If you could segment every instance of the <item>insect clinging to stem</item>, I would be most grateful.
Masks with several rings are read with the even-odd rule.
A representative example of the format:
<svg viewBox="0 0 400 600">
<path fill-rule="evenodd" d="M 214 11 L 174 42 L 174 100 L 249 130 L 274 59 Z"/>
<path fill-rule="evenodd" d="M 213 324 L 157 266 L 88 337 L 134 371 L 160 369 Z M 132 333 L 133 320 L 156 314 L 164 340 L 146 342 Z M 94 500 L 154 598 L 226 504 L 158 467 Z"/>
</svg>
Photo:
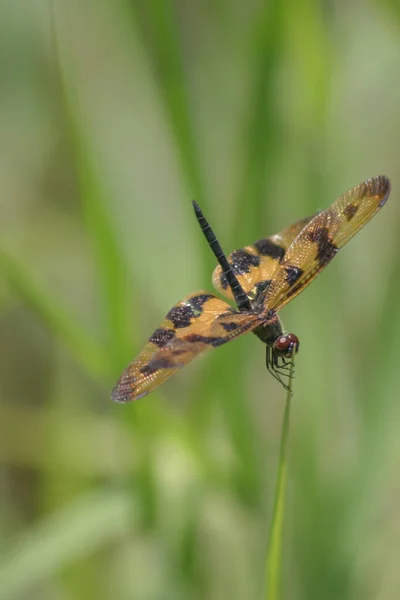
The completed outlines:
<svg viewBox="0 0 400 600">
<path fill-rule="evenodd" d="M 112 393 L 112 398 L 117 402 L 126 402 L 142 398 L 203 352 L 220 346 L 251 330 L 266 346 L 266 364 L 269 371 L 286 387 L 285 381 L 292 356 L 299 350 L 299 339 L 294 333 L 283 333 L 278 311 L 306 288 L 334 257 L 337 253 L 386 203 L 390 192 L 390 182 L 386 176 L 377 176 L 364 181 L 337 199 L 329 208 L 297 222 L 273 236 L 261 239 L 253 244 L 234 251 L 226 257 L 214 233 L 197 203 L 193 201 L 196 218 L 219 264 L 213 272 L 213 285 L 223 295 L 236 303 L 237 309 L 215 295 L 203 290 L 191 294 L 173 306 L 161 324 L 152 334 L 141 352 L 123 372 Z"/>
</svg>

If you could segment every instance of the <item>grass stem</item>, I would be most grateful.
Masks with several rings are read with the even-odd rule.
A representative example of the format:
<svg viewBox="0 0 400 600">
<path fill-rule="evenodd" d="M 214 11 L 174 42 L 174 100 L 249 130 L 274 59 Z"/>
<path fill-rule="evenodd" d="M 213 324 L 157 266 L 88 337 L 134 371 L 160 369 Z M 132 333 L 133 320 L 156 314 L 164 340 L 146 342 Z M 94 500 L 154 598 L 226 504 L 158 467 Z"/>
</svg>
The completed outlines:
<svg viewBox="0 0 400 600">
<path fill-rule="evenodd" d="M 291 405 L 294 359 L 292 359 L 289 377 L 289 384 L 287 392 L 286 401 L 281 433 L 279 462 L 277 479 L 275 491 L 274 505 L 269 537 L 266 561 L 266 600 L 278 600 L 280 596 L 280 591 L 282 560 L 282 546 L 285 496 L 287 471 L 287 451 L 289 432 L 290 410 Z"/>
</svg>

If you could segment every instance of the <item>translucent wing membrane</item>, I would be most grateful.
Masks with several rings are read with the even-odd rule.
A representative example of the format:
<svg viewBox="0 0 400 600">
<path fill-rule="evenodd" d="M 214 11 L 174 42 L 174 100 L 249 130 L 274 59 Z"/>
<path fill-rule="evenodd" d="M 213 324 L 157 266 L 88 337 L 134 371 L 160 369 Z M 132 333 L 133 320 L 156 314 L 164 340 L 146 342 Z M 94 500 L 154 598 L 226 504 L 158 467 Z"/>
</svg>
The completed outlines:
<svg viewBox="0 0 400 600">
<path fill-rule="evenodd" d="M 385 203 L 390 193 L 390 182 L 386 176 L 378 176 L 365 181 L 337 199 L 335 203 L 325 211 L 319 213 L 311 220 L 305 226 L 295 238 L 287 250 L 281 263 L 276 265 L 275 271 L 272 275 L 272 282 L 265 295 L 265 306 L 269 309 L 276 311 L 289 302 L 311 283 L 314 278 L 323 270 L 341 248 L 375 215 Z"/>
<path fill-rule="evenodd" d="M 280 327 L 274 329 L 278 311 L 307 287 L 332 259 L 341 247 L 363 227 L 384 205 L 390 193 L 390 184 L 388 178 L 380 176 L 367 180 L 340 197 L 330 208 L 315 215 L 301 220 L 277 234 L 260 240 L 251 245 L 231 253 L 227 259 L 238 281 L 233 277 L 220 246 L 198 205 L 194 203 L 197 218 L 210 246 L 230 278 L 232 287 L 236 290 L 236 301 L 242 312 L 237 311 L 215 295 L 202 291 L 192 294 L 176 304 L 168 313 L 159 328 L 154 331 L 141 353 L 124 371 L 113 391 L 112 398 L 118 402 L 125 402 L 141 398 L 157 387 L 182 367 L 206 350 L 222 345 L 232 339 L 257 328 L 257 335 L 271 347 L 271 364 L 276 366 L 274 359 L 287 349 L 288 335 L 274 339 L 274 330 L 279 337 Z M 219 265 L 213 273 L 214 287 L 229 298 L 233 298 L 232 291 Z"/>
<path fill-rule="evenodd" d="M 272 276 L 278 265 L 285 255 L 286 251 L 296 236 L 313 217 L 307 217 L 299 221 L 278 233 L 270 237 L 261 239 L 253 244 L 233 252 L 228 256 L 228 260 L 239 282 L 246 293 L 250 293 L 258 284 L 271 280 Z M 233 299 L 232 293 L 225 276 L 222 271 L 221 267 L 217 266 L 213 273 L 213 284 L 215 288 L 228 298 Z"/>
<path fill-rule="evenodd" d="M 118 402 L 125 402 L 141 398 L 157 387 L 182 367 L 187 364 L 202 352 L 221 345 L 240 335 L 257 327 L 261 321 L 260 316 L 247 313 L 239 313 L 225 302 L 217 297 L 204 291 L 200 291 L 190 295 L 178 303 L 170 310 L 159 328 L 154 331 L 141 353 L 124 371 L 113 391 L 112 398 Z"/>
</svg>

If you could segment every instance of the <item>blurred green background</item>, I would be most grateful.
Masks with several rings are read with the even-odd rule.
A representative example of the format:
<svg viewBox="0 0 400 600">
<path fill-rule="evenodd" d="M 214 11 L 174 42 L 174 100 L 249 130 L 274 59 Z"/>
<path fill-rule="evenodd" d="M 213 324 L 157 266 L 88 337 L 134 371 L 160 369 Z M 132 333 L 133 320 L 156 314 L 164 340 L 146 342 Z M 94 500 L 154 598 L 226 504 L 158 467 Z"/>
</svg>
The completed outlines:
<svg viewBox="0 0 400 600">
<path fill-rule="evenodd" d="M 124 406 L 111 403 L 109 394 L 118 376 L 175 302 L 196 289 L 211 289 L 214 260 L 192 214 L 191 199 L 196 197 L 227 251 L 242 247 L 330 204 L 341 193 L 372 175 L 387 174 L 392 180 L 392 196 L 384 209 L 342 252 L 322 276 L 283 313 L 284 324 L 301 338 L 291 419 L 289 484 L 285 520 L 283 598 L 293 600 L 399 599 L 400 595 L 399 361 L 400 351 L 400 212 L 399 208 L 400 92 L 400 10 L 398 2 L 216 0 L 212 2 L 101 0 L 14 1 L 0 3 L 0 272 L 1 522 L 0 598 L 24 600 L 128 599 L 149 600 L 255 600 L 263 597 L 265 557 L 275 481 L 285 391 L 266 373 L 264 347 L 250 334 L 196 361 L 143 401 Z"/>
</svg>

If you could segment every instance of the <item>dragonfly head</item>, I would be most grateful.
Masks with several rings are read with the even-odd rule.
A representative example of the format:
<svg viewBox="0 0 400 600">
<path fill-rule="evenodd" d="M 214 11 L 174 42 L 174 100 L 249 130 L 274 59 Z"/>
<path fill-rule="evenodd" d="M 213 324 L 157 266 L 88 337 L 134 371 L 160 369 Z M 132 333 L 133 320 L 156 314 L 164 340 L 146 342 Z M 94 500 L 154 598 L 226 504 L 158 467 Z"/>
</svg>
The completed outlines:
<svg viewBox="0 0 400 600">
<path fill-rule="evenodd" d="M 273 348 L 276 353 L 281 357 L 288 358 L 292 358 L 293 354 L 298 352 L 299 347 L 300 343 L 298 338 L 294 333 L 290 333 L 279 336 L 274 342 Z"/>
</svg>

